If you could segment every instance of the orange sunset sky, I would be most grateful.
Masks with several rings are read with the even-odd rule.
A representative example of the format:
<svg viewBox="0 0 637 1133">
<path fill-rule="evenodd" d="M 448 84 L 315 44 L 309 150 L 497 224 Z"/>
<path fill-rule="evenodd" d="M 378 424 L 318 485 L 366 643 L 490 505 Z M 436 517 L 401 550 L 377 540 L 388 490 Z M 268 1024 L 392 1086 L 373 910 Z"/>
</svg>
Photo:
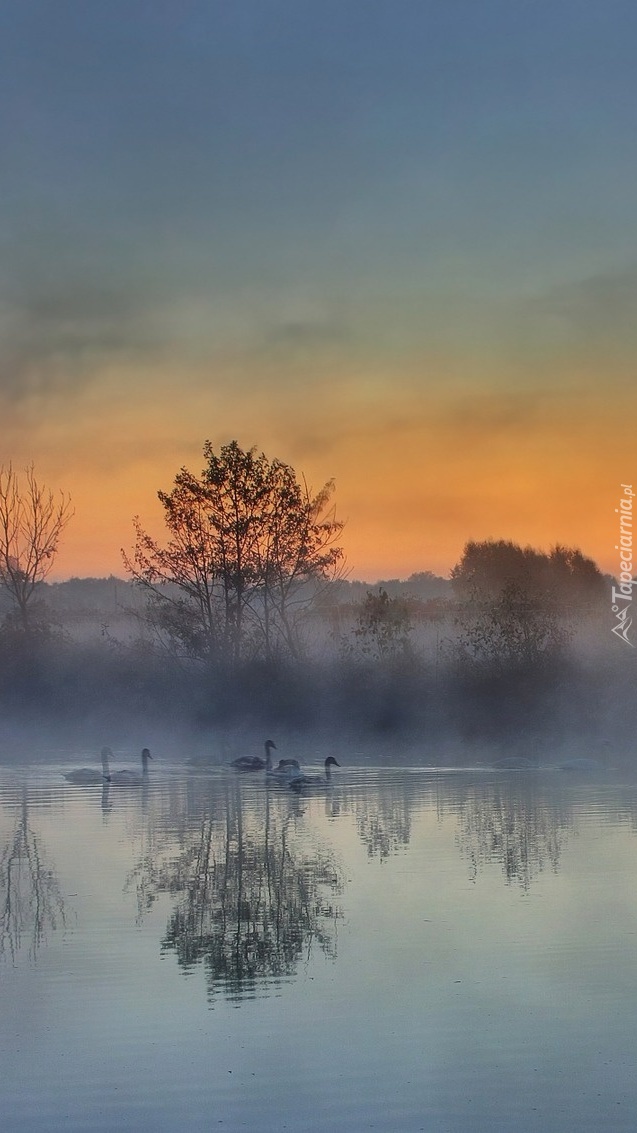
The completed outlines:
<svg viewBox="0 0 637 1133">
<path fill-rule="evenodd" d="M 371 581 L 429 569 L 447 575 L 469 538 L 508 538 L 538 546 L 575 545 L 615 574 L 619 485 L 635 481 L 637 385 L 636 75 L 630 45 L 637 31 L 637 13 L 631 4 L 598 5 L 481 3 L 246 0 L 236 5 L 169 0 L 131 6 L 118 0 L 108 5 L 7 4 L 0 29 L 8 61 L 0 139 L 7 176 L 0 207 L 0 463 L 34 464 L 40 479 L 71 494 L 75 508 L 53 576 L 124 574 L 120 548 L 133 546 L 132 516 L 161 533 L 157 488 L 168 490 L 181 465 L 201 471 L 203 442 L 251 444 L 293 465 L 316 490 L 332 477 L 350 576 Z"/>
</svg>

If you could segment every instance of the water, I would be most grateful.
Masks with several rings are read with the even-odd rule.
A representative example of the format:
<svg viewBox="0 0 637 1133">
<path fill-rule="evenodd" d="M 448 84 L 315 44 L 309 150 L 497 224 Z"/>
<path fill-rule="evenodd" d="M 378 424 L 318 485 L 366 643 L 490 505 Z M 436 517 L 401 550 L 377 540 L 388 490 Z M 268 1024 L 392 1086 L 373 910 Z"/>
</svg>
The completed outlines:
<svg viewBox="0 0 637 1133">
<path fill-rule="evenodd" d="M 306 798 L 224 770 L 196 771 L 155 761 L 146 788 L 106 790 L 69 785 L 54 765 L 0 769 L 0 1058 L 0 1112 L 10 1133 L 70 1131 L 329 1130 L 459 1133 L 635 1129 L 637 1016 L 636 787 L 629 783 L 543 773 L 340 768 L 329 792 Z"/>
</svg>

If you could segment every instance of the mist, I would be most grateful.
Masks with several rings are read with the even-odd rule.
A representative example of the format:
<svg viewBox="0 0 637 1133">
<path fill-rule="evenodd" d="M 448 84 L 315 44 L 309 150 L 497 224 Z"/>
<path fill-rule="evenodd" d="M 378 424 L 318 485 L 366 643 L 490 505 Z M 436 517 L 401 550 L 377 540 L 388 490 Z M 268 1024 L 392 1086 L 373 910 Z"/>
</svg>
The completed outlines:
<svg viewBox="0 0 637 1133">
<path fill-rule="evenodd" d="M 6 596 L 0 614 L 6 618 L 0 641 L 1 760 L 32 759 L 36 750 L 70 745 L 96 751 L 104 744 L 158 747 L 177 762 L 191 758 L 215 765 L 247 751 L 260 752 L 265 736 L 273 737 L 283 754 L 299 748 L 320 758 L 331 752 L 346 763 L 399 765 L 465 766 L 515 755 L 540 764 L 559 762 L 573 754 L 597 757 L 610 746 L 613 765 L 632 768 L 637 757 L 634 740 L 637 712 L 632 694 L 636 674 L 634 652 L 612 634 L 608 579 L 594 601 L 580 608 L 565 604 L 562 611 L 534 624 L 535 639 L 522 650 L 517 641 L 517 622 L 494 637 L 483 608 L 461 600 L 449 580 L 424 572 L 407 579 L 371 583 L 340 580 L 323 586 L 303 608 L 297 656 L 283 649 L 266 658 L 255 648 L 237 661 L 189 656 L 174 649 L 149 615 L 146 597 L 135 584 L 118 578 L 73 580 L 40 586 L 41 623 L 27 638 L 12 628 Z"/>
</svg>

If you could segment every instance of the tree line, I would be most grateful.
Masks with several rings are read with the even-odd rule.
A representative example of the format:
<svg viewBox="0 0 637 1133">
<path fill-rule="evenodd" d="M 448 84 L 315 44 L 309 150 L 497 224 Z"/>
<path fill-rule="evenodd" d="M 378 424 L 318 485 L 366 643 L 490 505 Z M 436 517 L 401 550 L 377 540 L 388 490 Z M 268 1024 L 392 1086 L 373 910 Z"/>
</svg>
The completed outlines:
<svg viewBox="0 0 637 1133">
<path fill-rule="evenodd" d="M 178 719 L 206 727 L 238 718 L 275 730 L 283 720 L 302 727 L 328 719 L 380 736 L 400 729 L 421 736 L 459 728 L 471 735 L 519 728 L 521 715 L 527 727 L 558 716 L 581 726 L 612 713 L 635 669 L 629 656 L 614 657 L 598 631 L 608 611 L 609 579 L 579 549 L 557 546 L 546 552 L 504 540 L 468 541 L 448 581 L 423 571 L 404 582 L 392 580 L 374 586 L 347 581 L 342 543 L 343 523 L 336 517 L 332 480 L 315 493 L 291 466 L 233 441 L 217 450 L 207 441 L 201 473 L 180 468 L 170 489 L 158 491 L 164 519 L 164 539 L 149 534 L 138 517 L 134 522 L 134 546 L 122 555 L 129 581 L 81 580 L 52 586 L 46 582 L 72 512 L 71 500 L 39 483 L 32 466 L 21 480 L 11 465 L 0 469 L 0 701 L 11 716 L 47 709 L 71 717 L 82 712 Z M 97 640 L 57 625 L 53 589 L 102 587 L 93 620 L 100 621 L 100 602 L 118 606 L 122 593 L 131 608 L 123 637 L 109 630 L 107 613 Z M 590 667 L 572 639 L 588 634 L 598 659 Z"/>
<path fill-rule="evenodd" d="M 333 480 L 314 493 L 290 465 L 232 441 L 216 451 L 208 440 L 203 447 L 205 464 L 199 476 L 182 466 L 170 491 L 158 491 L 166 530 L 163 543 L 149 534 L 136 516 L 134 548 L 121 554 L 128 575 L 144 597 L 144 623 L 164 649 L 181 658 L 208 664 L 236 665 L 254 658 L 301 657 L 310 613 L 350 599 L 352 586 L 359 592 L 362 584 L 347 584 L 344 578 L 343 523 L 335 517 Z M 351 607 L 356 616 L 342 644 L 345 654 L 385 659 L 408 655 L 414 622 L 426 607 L 431 620 L 454 617 L 456 649 L 479 664 L 534 662 L 558 652 L 568 638 L 568 619 L 599 607 L 609 584 L 594 562 L 577 549 L 557 546 L 546 552 L 503 540 L 469 541 L 450 575 L 451 594 L 441 595 L 428 571 L 412 576 L 412 596 L 406 583 L 392 596 L 386 583 L 357 594 Z M 38 481 L 31 465 L 21 481 L 11 464 L 0 469 L 0 586 L 9 602 L 2 629 L 25 637 L 41 635 L 47 627 L 42 584 L 50 573 L 64 532 L 73 515 L 70 497 L 61 491 L 57 496 Z M 437 597 L 424 604 L 413 597 L 418 587 Z"/>
</svg>

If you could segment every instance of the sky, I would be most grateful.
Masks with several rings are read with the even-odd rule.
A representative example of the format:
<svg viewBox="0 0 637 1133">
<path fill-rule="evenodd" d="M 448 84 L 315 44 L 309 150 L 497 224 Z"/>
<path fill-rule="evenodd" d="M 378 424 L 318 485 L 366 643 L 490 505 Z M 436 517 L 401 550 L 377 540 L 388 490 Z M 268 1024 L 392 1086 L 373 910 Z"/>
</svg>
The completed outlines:
<svg viewBox="0 0 637 1133">
<path fill-rule="evenodd" d="M 125 575 L 120 549 L 133 547 L 133 516 L 159 537 L 163 531 L 157 489 L 169 490 L 180 467 L 202 472 L 204 440 L 218 448 L 232 439 L 291 464 L 316 490 L 332 477 L 350 577 L 373 581 L 428 569 L 447 575 L 468 539 L 506 538 L 547 549 L 556 543 L 577 546 L 615 574 L 619 485 L 636 481 L 637 229 L 637 5 L 628 0 L 266 0 L 0 0 L 0 464 L 30 465 L 47 485 L 70 493 L 75 508 L 52 577 Z"/>
</svg>

